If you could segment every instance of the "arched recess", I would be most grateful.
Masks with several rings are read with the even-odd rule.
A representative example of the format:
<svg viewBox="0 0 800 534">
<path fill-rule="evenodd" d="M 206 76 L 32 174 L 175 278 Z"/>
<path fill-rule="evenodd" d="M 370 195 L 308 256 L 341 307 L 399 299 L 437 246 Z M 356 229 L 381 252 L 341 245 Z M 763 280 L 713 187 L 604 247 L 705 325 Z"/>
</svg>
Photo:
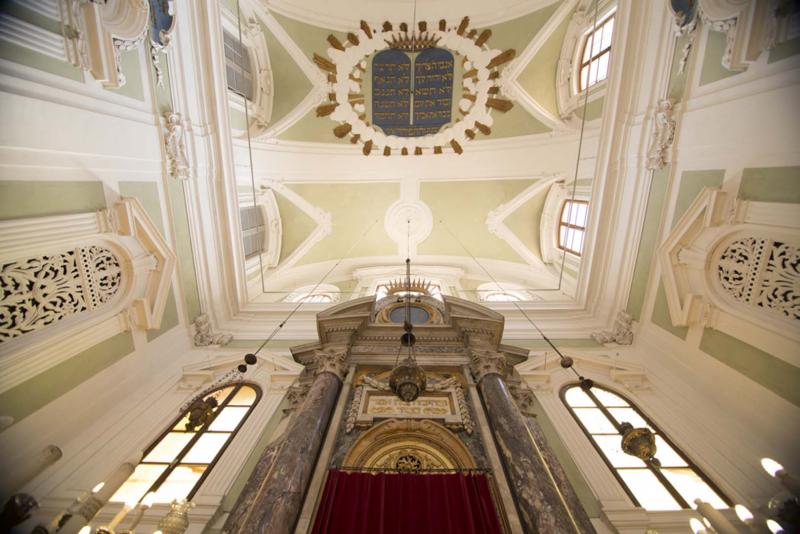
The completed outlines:
<svg viewBox="0 0 800 534">
<path fill-rule="evenodd" d="M 677 326 L 699 326 L 715 329 L 797 364 L 797 344 L 800 340 L 800 322 L 797 318 L 800 250 L 800 208 L 792 204 L 751 202 L 734 199 L 727 193 L 717 188 L 705 188 L 674 227 L 658 252 L 665 292 L 672 323 Z M 790 344 L 776 345 L 781 338 Z M 778 336 L 763 336 L 765 330 Z M 790 350 L 780 348 L 790 346 Z"/>
<path fill-rule="evenodd" d="M 5 390 L 126 329 L 159 329 L 168 298 L 176 257 L 137 199 L 124 198 L 108 209 L 86 213 L 0 221 L 0 274 L 4 289 L 0 297 L 0 391 Z"/>
<path fill-rule="evenodd" d="M 432 469 L 469 469 L 477 467 L 472 455 L 460 439 L 445 427 L 435 422 L 426 420 L 390 419 L 375 426 L 363 434 L 349 450 L 343 461 L 343 467 L 350 467 L 416 471 Z"/>
<path fill-rule="evenodd" d="M 264 29 L 254 10 L 247 2 L 241 1 L 240 6 L 239 20 L 236 13 L 222 9 L 222 31 L 231 35 L 238 41 L 241 27 L 241 44 L 248 55 L 251 68 L 254 86 L 252 99 L 247 99 L 229 89 L 228 94 L 228 102 L 231 109 L 237 112 L 245 113 L 245 103 L 249 122 L 250 135 L 258 135 L 263 132 L 270 123 L 273 105 L 273 77 Z M 246 131 L 232 126 L 232 132 L 235 137 L 242 137 L 246 136 Z M 224 43 L 220 49 L 224 58 Z"/>
</svg>

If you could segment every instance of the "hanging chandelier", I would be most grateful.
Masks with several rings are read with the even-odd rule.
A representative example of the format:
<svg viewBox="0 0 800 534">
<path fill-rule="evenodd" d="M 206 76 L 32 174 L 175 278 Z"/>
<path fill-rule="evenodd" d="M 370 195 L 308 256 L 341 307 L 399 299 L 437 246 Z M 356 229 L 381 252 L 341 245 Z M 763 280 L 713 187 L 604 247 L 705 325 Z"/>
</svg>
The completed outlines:
<svg viewBox="0 0 800 534">
<path fill-rule="evenodd" d="M 414 347 L 416 340 L 411 319 L 411 295 L 410 258 L 406 258 L 406 282 L 404 333 L 400 336 L 401 353 L 404 346 L 407 348 L 407 356 L 392 369 L 389 381 L 390 388 L 399 398 L 406 402 L 411 402 L 417 399 L 419 395 L 425 391 L 426 383 L 426 373 L 417 363 L 414 357 Z"/>
</svg>

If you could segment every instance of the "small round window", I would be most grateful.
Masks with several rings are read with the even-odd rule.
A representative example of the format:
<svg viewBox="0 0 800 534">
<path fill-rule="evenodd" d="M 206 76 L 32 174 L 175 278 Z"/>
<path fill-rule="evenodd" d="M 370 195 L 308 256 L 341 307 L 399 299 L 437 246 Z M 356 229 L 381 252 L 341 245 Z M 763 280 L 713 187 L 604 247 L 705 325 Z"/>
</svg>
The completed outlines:
<svg viewBox="0 0 800 534">
<path fill-rule="evenodd" d="M 430 315 L 428 311 L 421 307 L 417 306 L 410 306 L 410 318 L 412 324 L 426 324 L 430 319 Z M 406 316 L 406 310 L 405 306 L 399 306 L 393 309 L 392 309 L 389 315 L 390 320 L 395 323 L 404 323 Z"/>
</svg>

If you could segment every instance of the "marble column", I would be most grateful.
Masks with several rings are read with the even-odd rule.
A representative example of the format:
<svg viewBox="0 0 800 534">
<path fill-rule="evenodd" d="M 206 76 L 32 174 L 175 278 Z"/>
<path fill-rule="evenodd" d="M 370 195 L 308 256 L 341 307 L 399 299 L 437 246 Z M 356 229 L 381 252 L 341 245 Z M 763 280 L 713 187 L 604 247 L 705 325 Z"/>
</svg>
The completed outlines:
<svg viewBox="0 0 800 534">
<path fill-rule="evenodd" d="M 313 370 L 315 376 L 302 403 L 297 409 L 285 434 L 261 455 L 270 469 L 265 473 L 257 469 L 251 474 L 222 531 L 229 534 L 287 534 L 292 532 L 301 510 L 303 498 L 308 486 L 336 401 L 347 367 L 347 351 L 343 348 L 328 348 L 316 352 Z"/>
<path fill-rule="evenodd" d="M 472 351 L 470 368 L 479 388 L 498 451 L 503 462 L 524 530 L 530 533 L 544 534 L 591 533 L 595 532 L 585 512 L 573 492 L 563 492 L 548 464 L 552 457 L 544 444 L 535 439 L 523 416 L 512 398 L 504 377 L 508 369 L 504 354 L 488 350 L 484 351 Z"/>
</svg>

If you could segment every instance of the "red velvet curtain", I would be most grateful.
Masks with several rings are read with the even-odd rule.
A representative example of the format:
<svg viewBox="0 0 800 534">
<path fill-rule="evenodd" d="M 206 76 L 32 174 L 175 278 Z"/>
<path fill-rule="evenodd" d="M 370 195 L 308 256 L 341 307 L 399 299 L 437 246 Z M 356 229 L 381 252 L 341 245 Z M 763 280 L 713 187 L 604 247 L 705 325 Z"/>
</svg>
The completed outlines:
<svg viewBox="0 0 800 534">
<path fill-rule="evenodd" d="M 423 474 L 354 472 L 330 470 L 315 521 L 313 534 L 502 534 L 486 475 L 479 473 Z"/>
</svg>

